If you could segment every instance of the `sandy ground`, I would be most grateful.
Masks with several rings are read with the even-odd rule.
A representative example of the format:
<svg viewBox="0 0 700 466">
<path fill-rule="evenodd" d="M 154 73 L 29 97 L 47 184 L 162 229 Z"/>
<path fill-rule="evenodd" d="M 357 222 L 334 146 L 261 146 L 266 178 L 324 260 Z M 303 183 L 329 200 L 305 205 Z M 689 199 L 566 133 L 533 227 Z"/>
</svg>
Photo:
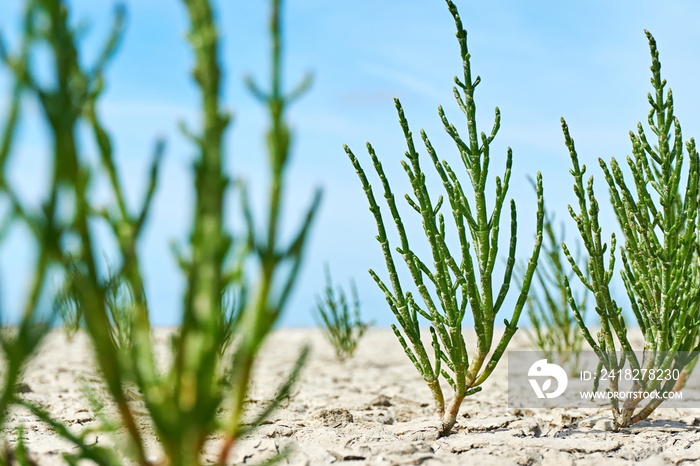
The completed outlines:
<svg viewBox="0 0 700 466">
<path fill-rule="evenodd" d="M 622 432 L 612 433 L 609 410 L 532 410 L 510 409 L 506 406 L 507 384 L 507 364 L 500 364 L 481 392 L 464 401 L 453 435 L 438 439 L 430 392 L 389 329 L 370 330 L 351 361 L 336 362 L 333 352 L 316 329 L 284 329 L 272 335 L 259 362 L 256 383 L 251 393 L 252 409 L 263 405 L 287 372 L 301 346 L 308 341 L 313 347 L 313 353 L 290 400 L 250 438 L 241 442 L 233 455 L 235 464 L 256 464 L 280 448 L 291 445 L 294 449 L 287 462 L 294 465 L 348 464 L 357 465 L 410 465 L 463 464 L 486 465 L 535 464 L 564 465 L 633 464 L 656 465 L 700 464 L 700 410 L 659 409 L 650 420 Z M 94 426 L 95 418 L 81 390 L 83 383 L 99 388 L 99 378 L 92 366 L 89 347 L 83 334 L 68 341 L 62 331 L 56 330 L 50 335 L 26 373 L 21 386 L 22 396 L 42 404 L 54 416 L 63 420 L 77 431 Z M 22 409 L 16 409 L 11 414 L 3 439 L 12 444 L 20 424 L 25 425 L 27 446 L 41 465 L 63 464 L 60 453 L 72 447 L 60 440 L 44 425 Z M 529 349 L 524 335 L 517 336 L 510 348 Z M 165 330 L 157 330 L 157 341 L 166 342 Z M 218 440 L 214 438 L 208 448 L 212 459 Z M 108 443 L 110 439 L 100 436 L 97 442 Z M 153 440 L 153 456 L 159 454 Z"/>
</svg>

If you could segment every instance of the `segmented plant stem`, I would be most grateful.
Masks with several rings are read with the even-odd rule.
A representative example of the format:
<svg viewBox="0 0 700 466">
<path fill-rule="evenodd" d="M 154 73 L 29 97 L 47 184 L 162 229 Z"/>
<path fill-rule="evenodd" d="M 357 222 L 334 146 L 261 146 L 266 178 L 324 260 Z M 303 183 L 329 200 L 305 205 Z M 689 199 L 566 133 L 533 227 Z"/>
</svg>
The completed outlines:
<svg viewBox="0 0 700 466">
<path fill-rule="evenodd" d="M 537 176 L 537 231 L 534 249 L 523 276 L 521 290 L 510 320 L 505 320 L 506 330 L 494 349 L 493 342 L 495 320 L 509 289 L 515 260 L 517 221 L 515 202 L 510 200 L 511 221 L 509 250 L 503 279 L 495 296 L 493 275 L 497 259 L 501 210 L 505 202 L 511 174 L 512 152 L 508 150 L 503 178 L 495 177 L 496 193 L 493 208 L 489 214 L 486 201 L 486 189 L 490 159 L 490 145 L 500 128 L 500 111 L 496 108 L 494 125 L 489 136 L 477 130 L 474 91 L 481 78 L 472 79 L 470 61 L 465 32 L 454 2 L 447 0 L 447 6 L 455 22 L 463 67 L 463 79 L 455 78 L 454 94 L 458 105 L 467 119 L 468 142 L 463 140 L 440 107 L 438 112 L 447 133 L 454 141 L 474 192 L 473 200 L 469 200 L 456 173 L 446 161 L 439 159 L 426 133 L 421 130 L 420 134 L 431 162 L 443 183 L 460 248 L 457 255 L 447 247 L 452 230 L 448 230 L 441 210 L 444 200 L 443 196 L 433 197 L 427 187 L 426 179 L 410 128 L 399 100 L 395 101 L 400 123 L 407 144 L 406 159 L 402 164 L 414 192 L 405 196 L 408 205 L 419 215 L 431 253 L 432 267 L 413 252 L 392 191 L 379 159 L 371 145 L 367 145 L 369 154 L 381 182 L 386 202 L 398 233 L 400 245 L 396 250 L 404 260 L 424 307 L 401 284 L 381 212 L 368 179 L 357 158 L 346 145 L 345 150 L 359 176 L 378 229 L 377 239 L 381 246 L 389 276 L 390 288 L 374 271 L 369 270 L 400 325 L 392 327 L 407 355 L 429 386 L 442 421 L 440 433 L 446 436 L 451 430 L 464 397 L 477 392 L 496 366 L 517 328 L 517 323 L 526 300 L 536 265 L 542 240 L 543 216 L 543 197 L 541 177 Z M 472 309 L 477 337 L 477 347 L 473 356 L 469 357 L 462 333 L 462 323 L 468 306 Z M 422 339 L 420 326 L 422 322 L 429 322 L 434 354 L 431 359 Z M 453 389 L 454 397 L 447 407 L 439 380 L 443 377 Z"/>
<path fill-rule="evenodd" d="M 585 166 L 580 167 L 573 140 L 563 119 L 562 127 L 573 165 L 571 172 L 575 179 L 574 189 L 579 205 L 579 213 L 569 206 L 570 214 L 576 222 L 587 252 L 590 278 L 585 277 L 565 246 L 565 252 L 574 272 L 594 296 L 601 326 L 597 342 L 585 326 L 569 287 L 568 300 L 585 338 L 600 358 L 601 365 L 609 371 L 617 371 L 627 364 L 636 369 L 669 369 L 691 370 L 700 348 L 698 312 L 700 292 L 697 276 L 699 244 L 697 235 L 699 158 L 692 138 L 684 144 L 688 162 L 686 171 L 683 166 L 684 146 L 680 124 L 673 114 L 673 98 L 670 88 L 665 94 L 666 81 L 661 78 L 659 57 L 655 39 L 645 30 L 652 57 L 652 84 L 654 93 L 647 95 L 651 108 L 647 121 L 658 142 L 653 146 L 649 143 L 642 124 L 638 124 L 636 133 L 630 132 L 633 156 L 626 159 L 634 184 L 628 185 L 621 167 L 613 157 L 609 164 L 599 159 L 611 197 L 612 206 L 626 242 L 620 252 L 623 264 L 621 275 L 631 308 L 645 339 L 644 352 L 640 361 L 629 342 L 623 310 L 613 299 L 610 287 L 615 263 L 615 238 L 612 234 L 609 252 L 601 239 L 601 228 L 598 217 L 599 208 L 594 193 L 592 176 L 584 190 L 583 177 Z M 622 405 L 613 399 L 613 415 L 617 427 L 625 427 L 647 417 L 663 400 L 664 395 L 683 382 L 657 380 L 646 376 L 634 383 L 632 389 L 638 396 L 628 398 Z M 658 397 L 643 404 L 641 394 L 657 392 Z M 608 253 L 607 267 L 603 258 Z"/>
</svg>

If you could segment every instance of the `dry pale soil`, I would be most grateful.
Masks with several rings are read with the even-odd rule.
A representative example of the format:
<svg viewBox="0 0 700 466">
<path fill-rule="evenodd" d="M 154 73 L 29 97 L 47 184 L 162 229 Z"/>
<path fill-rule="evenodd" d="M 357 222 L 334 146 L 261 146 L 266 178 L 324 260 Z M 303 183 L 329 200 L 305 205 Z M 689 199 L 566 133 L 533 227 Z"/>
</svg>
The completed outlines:
<svg viewBox="0 0 700 466">
<path fill-rule="evenodd" d="M 289 369 L 302 345 L 309 342 L 313 347 L 313 353 L 290 399 L 253 435 L 238 444 L 232 459 L 237 464 L 257 464 L 280 448 L 293 447 L 287 462 L 293 465 L 347 464 L 352 465 L 437 465 L 441 464 L 506 465 L 588 465 L 611 464 L 675 465 L 700 464 L 700 409 L 659 409 L 650 420 L 619 432 L 612 432 L 609 410 L 559 409 L 513 409 L 507 407 L 507 368 L 504 360 L 486 383 L 483 391 L 465 400 L 454 433 L 439 439 L 429 391 L 389 329 L 370 330 L 352 360 L 339 363 L 319 332 L 311 329 L 283 329 L 274 333 L 268 341 L 258 365 L 256 381 L 251 394 L 251 410 L 262 407 Z M 64 421 L 76 431 L 95 425 L 96 417 L 85 397 L 84 384 L 101 391 L 100 380 L 93 365 L 90 348 L 84 334 L 68 340 L 61 330 L 51 333 L 28 369 L 20 386 L 21 396 L 41 404 L 54 416 Z M 63 464 L 60 453 L 71 450 L 72 446 L 61 440 L 28 412 L 18 408 L 12 411 L 3 437 L 10 447 L 15 441 L 18 425 L 25 425 L 26 444 L 40 465 Z M 169 330 L 157 329 L 155 337 L 164 353 Z M 219 439 L 213 438 L 207 447 L 206 458 L 213 460 Z M 528 349 L 527 342 L 523 335 L 517 335 L 511 348 Z M 134 408 L 143 414 L 143 427 L 148 429 L 146 416 L 135 397 Z M 159 454 L 155 438 L 150 438 L 151 453 L 155 458 Z M 107 444 L 115 440 L 100 434 L 94 441 Z M 467 329 L 468 345 L 473 332 Z"/>
</svg>

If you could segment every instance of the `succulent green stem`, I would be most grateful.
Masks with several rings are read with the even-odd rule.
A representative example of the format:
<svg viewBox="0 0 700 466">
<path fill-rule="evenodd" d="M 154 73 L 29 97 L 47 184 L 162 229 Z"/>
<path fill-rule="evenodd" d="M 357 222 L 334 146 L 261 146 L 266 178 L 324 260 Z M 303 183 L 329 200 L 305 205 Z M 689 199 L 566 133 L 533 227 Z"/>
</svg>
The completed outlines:
<svg viewBox="0 0 700 466">
<path fill-rule="evenodd" d="M 580 167 L 573 140 L 563 119 L 562 126 L 573 166 L 571 172 L 575 180 L 574 189 L 579 205 L 578 213 L 570 206 L 570 214 L 576 222 L 587 253 L 589 278 L 583 276 L 581 269 L 565 247 L 565 252 L 574 272 L 593 295 L 601 326 L 597 342 L 590 335 L 568 286 L 568 301 L 586 340 L 598 355 L 602 366 L 610 372 L 622 369 L 628 364 L 633 369 L 644 369 L 643 375 L 651 369 L 674 369 L 685 378 L 700 347 L 700 320 L 696 318 L 700 305 L 700 287 L 698 272 L 700 245 L 697 232 L 700 162 L 693 138 L 684 144 L 680 124 L 673 114 L 673 97 L 671 91 L 663 92 L 667 82 L 661 78 L 659 56 L 655 40 L 649 32 L 645 30 L 652 57 L 652 85 L 655 91 L 647 96 L 652 109 L 648 116 L 648 124 L 658 143 L 653 146 L 649 143 L 641 122 L 630 135 L 633 156 L 626 159 L 632 179 L 631 185 L 614 157 L 609 164 L 598 159 L 610 193 L 611 203 L 625 242 L 620 252 L 623 264 L 621 275 L 631 309 L 644 336 L 645 342 L 641 362 L 634 352 L 628 337 L 623 309 L 616 303 L 611 289 L 615 260 L 615 235 L 611 236 L 610 249 L 601 239 L 602 229 L 598 219 L 599 207 L 594 193 L 592 176 L 584 189 L 583 177 L 585 166 Z M 612 401 L 613 417 L 617 428 L 625 427 L 649 416 L 663 399 L 664 395 L 683 385 L 683 381 L 661 381 L 645 376 L 634 384 L 631 390 L 639 395 L 655 392 L 659 396 L 643 404 L 643 397 L 629 398 L 623 403 Z M 615 392 L 619 384 L 615 380 L 610 389 Z M 688 163 L 683 167 L 684 148 Z"/>
<path fill-rule="evenodd" d="M 541 176 L 537 175 L 537 230 L 534 248 L 523 277 L 519 295 L 510 319 L 505 321 L 506 330 L 494 349 L 493 344 L 495 321 L 510 286 L 515 259 L 517 223 L 515 201 L 510 201 L 511 221 L 509 250 L 503 280 L 494 296 L 494 270 L 497 259 L 501 210 L 505 202 L 511 174 L 512 152 L 508 150 L 503 178 L 495 177 L 495 199 L 493 209 L 489 213 L 486 201 L 486 188 L 490 158 L 490 145 L 500 126 L 500 111 L 496 108 L 494 125 L 489 136 L 477 130 L 474 91 L 481 78 L 471 78 L 470 55 L 467 48 L 466 33 L 453 1 L 447 0 L 447 6 L 455 22 L 463 67 L 463 82 L 455 77 L 454 95 L 467 120 L 468 143 L 461 139 L 455 126 L 450 123 L 441 107 L 437 110 L 446 130 L 456 145 L 474 193 L 473 200 L 469 200 L 458 177 L 447 161 L 439 159 L 426 133 L 421 130 L 420 134 L 431 162 L 443 184 L 453 223 L 449 229 L 442 213 L 443 195 L 436 198 L 428 191 L 426 177 L 403 108 L 397 98 L 395 104 L 407 145 L 406 158 L 402 163 L 412 187 L 412 195 L 405 196 L 410 207 L 419 215 L 431 254 L 431 263 L 419 258 L 409 244 L 409 238 L 384 170 L 371 145 L 366 146 L 380 180 L 389 212 L 398 232 L 400 244 L 396 249 L 409 271 L 424 307 L 415 302 L 412 293 L 401 284 L 381 212 L 372 188 L 358 159 L 346 145 L 345 150 L 359 177 L 377 226 L 378 236 L 389 276 L 390 287 L 373 271 L 369 271 L 385 297 L 401 328 L 392 326 L 407 355 L 428 385 L 434 398 L 436 410 L 441 419 L 440 436 L 449 434 L 455 423 L 459 408 L 465 397 L 478 391 L 496 366 L 517 328 L 517 323 L 525 303 L 537 262 L 542 241 L 543 215 L 543 194 Z M 472 310 L 477 338 L 477 345 L 473 357 L 469 357 L 462 333 L 462 323 L 468 306 Z M 420 327 L 425 321 L 429 324 L 432 337 L 433 357 L 429 356 L 420 334 Z M 454 396 L 447 406 L 439 381 L 443 377 L 453 389 Z M 452 234 L 460 243 L 458 254 L 447 247 L 453 242 Z"/>
</svg>

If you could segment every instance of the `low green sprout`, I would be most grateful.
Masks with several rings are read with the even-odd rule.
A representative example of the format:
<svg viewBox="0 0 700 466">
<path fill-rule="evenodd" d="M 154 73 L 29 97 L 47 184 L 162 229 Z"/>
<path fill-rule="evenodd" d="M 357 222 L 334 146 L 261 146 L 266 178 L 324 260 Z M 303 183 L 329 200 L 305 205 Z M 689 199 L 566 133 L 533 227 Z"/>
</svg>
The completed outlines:
<svg viewBox="0 0 700 466">
<path fill-rule="evenodd" d="M 397 98 L 395 102 L 408 149 L 402 165 L 413 187 L 413 196 L 405 195 L 406 202 L 420 218 L 431 253 L 432 263 L 419 258 L 409 244 L 409 238 L 383 167 L 372 146 L 367 144 L 368 151 L 381 182 L 388 208 L 399 235 L 400 246 L 395 249 L 402 256 L 423 303 L 423 308 L 401 282 L 380 209 L 371 186 L 357 158 L 346 145 L 346 151 L 359 176 L 378 229 L 377 239 L 384 255 L 391 288 L 374 271 L 370 273 L 382 291 L 401 328 L 391 325 L 406 353 L 430 388 L 440 420 L 439 435 L 448 435 L 456 421 L 460 406 L 465 397 L 477 392 L 495 368 L 516 331 L 519 318 L 526 301 L 542 243 L 543 193 L 541 175 L 537 176 L 537 221 L 535 245 L 523 277 L 518 298 L 502 336 L 494 348 L 494 332 L 497 313 L 502 310 L 511 282 L 516 250 L 517 220 L 515 201 L 510 201 L 510 244 L 503 280 L 498 286 L 493 276 L 497 258 L 501 215 L 511 178 L 512 150 L 508 148 L 503 179 L 495 176 L 495 193 L 492 211 L 488 213 L 486 190 L 490 157 L 490 146 L 500 127 L 500 110 L 495 109 L 495 122 L 489 135 L 477 131 L 474 91 L 481 78 L 472 79 L 466 33 L 454 2 L 447 0 L 448 8 L 455 21 L 464 75 L 462 80 L 455 78 L 454 96 L 467 121 L 468 140 L 463 140 L 440 106 L 438 112 L 448 134 L 455 143 L 473 190 L 473 200 L 468 199 L 469 190 L 463 189 L 462 183 L 448 161 L 440 161 L 426 133 L 420 133 L 427 152 L 443 184 L 455 230 L 448 230 L 442 210 L 444 198 L 428 192 L 426 176 L 402 107 Z M 468 307 L 472 312 L 477 340 L 476 350 L 472 355 L 468 354 L 462 331 L 462 323 Z M 421 336 L 421 324 L 429 322 L 433 356 L 432 361 Z M 452 401 L 446 404 L 440 378 L 448 382 L 454 393 Z M 457 251 L 448 247 L 455 239 L 460 243 Z"/>
<path fill-rule="evenodd" d="M 574 315 L 569 309 L 568 294 L 564 279 L 571 280 L 573 273 L 565 271 L 566 259 L 560 244 L 564 238 L 563 224 L 560 231 L 555 230 L 553 217 L 546 213 L 544 220 L 544 236 L 540 261 L 536 271 L 536 281 L 526 302 L 526 308 L 531 326 L 526 333 L 532 344 L 545 358 L 564 366 L 574 376 L 578 376 L 580 356 L 584 339 Z M 578 300 L 581 315 L 585 318 L 586 296 Z M 524 268 L 524 264 L 520 269 L 521 275 Z"/>
<path fill-rule="evenodd" d="M 662 402 L 666 394 L 682 386 L 682 381 L 650 376 L 660 370 L 688 371 L 695 363 L 700 345 L 700 284 L 698 280 L 698 207 L 700 163 L 693 138 L 684 143 L 680 123 L 673 113 L 673 98 L 670 88 L 665 94 L 666 81 L 661 79 L 661 69 L 656 42 L 649 32 L 645 30 L 650 48 L 653 92 L 647 96 L 652 109 L 648 116 L 648 125 L 656 140 L 650 143 L 641 122 L 630 135 L 633 156 L 626 159 L 632 182 L 614 157 L 608 164 L 599 158 L 617 221 L 626 242 L 619 252 L 622 262 L 621 275 L 631 310 L 644 337 L 641 359 L 629 341 L 625 313 L 615 300 L 613 276 L 616 259 L 616 236 L 612 233 L 609 245 L 603 241 L 598 202 L 595 196 L 592 176 L 584 185 L 585 165 L 581 167 L 568 127 L 562 118 L 562 127 L 573 166 L 571 173 L 575 180 L 574 191 L 578 200 L 578 212 L 569 206 L 571 216 L 575 220 L 586 251 L 585 264 L 574 260 L 565 244 L 564 250 L 575 274 L 593 296 L 601 327 L 596 339 L 591 334 L 565 277 L 568 301 L 585 338 L 599 358 L 599 375 L 602 368 L 612 374 L 628 367 L 642 375 L 632 386 L 633 395 L 622 401 L 611 398 L 613 418 L 616 428 L 626 427 L 648 417 Z M 609 378 L 609 389 L 613 395 L 619 390 L 619 377 Z M 658 396 L 644 397 L 654 391 Z"/>
<path fill-rule="evenodd" d="M 351 313 L 349 300 L 344 290 L 341 286 L 334 287 L 329 267 L 325 267 L 326 285 L 323 296 L 317 296 L 317 304 L 314 310 L 314 315 L 327 340 L 334 349 L 338 359 L 344 360 L 353 356 L 360 340 L 372 323 L 363 323 L 361 319 L 361 308 L 357 290 L 354 280 L 350 283 L 353 313 Z"/>
<path fill-rule="evenodd" d="M 112 337 L 120 349 L 128 352 L 131 348 L 133 325 L 133 310 L 134 300 L 133 293 L 128 284 L 123 279 L 111 273 L 101 285 L 105 291 L 105 298 L 111 324 Z M 65 278 L 63 287 L 54 298 L 54 306 L 60 317 L 67 334 L 71 336 L 81 328 L 85 311 L 77 295 L 75 284 L 78 280 L 85 280 L 77 268 L 71 268 Z"/>
</svg>

